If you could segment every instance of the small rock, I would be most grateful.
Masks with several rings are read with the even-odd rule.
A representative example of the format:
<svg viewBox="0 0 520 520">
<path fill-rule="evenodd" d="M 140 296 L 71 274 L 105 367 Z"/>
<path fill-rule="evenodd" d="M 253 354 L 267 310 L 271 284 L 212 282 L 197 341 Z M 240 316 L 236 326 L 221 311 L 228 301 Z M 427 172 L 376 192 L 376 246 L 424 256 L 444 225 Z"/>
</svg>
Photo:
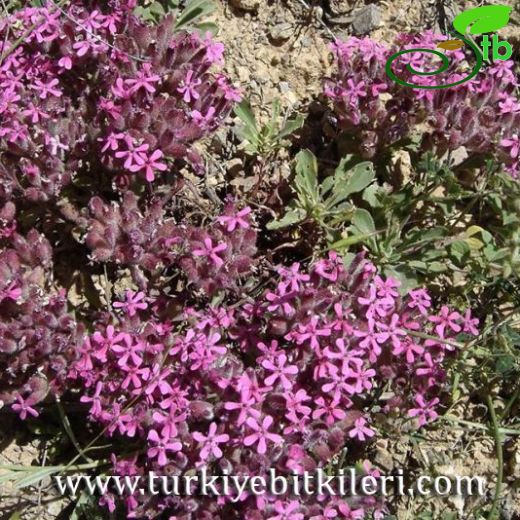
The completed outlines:
<svg viewBox="0 0 520 520">
<path fill-rule="evenodd" d="M 273 43 L 280 43 L 289 39 L 292 35 L 294 31 L 291 23 L 286 22 L 282 22 L 277 24 L 270 27 L 269 30 L 269 37 Z"/>
<path fill-rule="evenodd" d="M 260 0 L 231 0 L 231 3 L 235 8 L 240 9 L 245 11 L 256 12 L 260 4 Z"/>
<path fill-rule="evenodd" d="M 355 34 L 365 34 L 377 28 L 381 22 L 381 12 L 379 7 L 374 4 L 369 4 L 353 11 L 352 15 L 353 19 L 352 24 L 352 29 Z"/>
<path fill-rule="evenodd" d="M 285 81 L 281 81 L 278 86 L 280 91 L 282 94 L 288 92 L 289 90 L 289 83 Z"/>
<path fill-rule="evenodd" d="M 250 72 L 248 68 L 244 66 L 237 66 L 236 69 L 239 80 L 244 83 L 249 82 L 250 78 Z"/>
<path fill-rule="evenodd" d="M 301 45 L 303 48 L 307 48 L 311 47 L 312 43 L 312 39 L 307 36 L 304 36 L 301 40 Z"/>
<path fill-rule="evenodd" d="M 350 10 L 352 6 L 350 4 L 352 3 L 348 0 L 329 0 L 329 4 L 330 10 L 335 16 L 340 15 L 346 13 Z"/>
<path fill-rule="evenodd" d="M 232 176 L 236 176 L 243 168 L 242 160 L 239 158 L 235 158 L 226 162 L 226 166 L 225 164 L 226 169 Z"/>
</svg>

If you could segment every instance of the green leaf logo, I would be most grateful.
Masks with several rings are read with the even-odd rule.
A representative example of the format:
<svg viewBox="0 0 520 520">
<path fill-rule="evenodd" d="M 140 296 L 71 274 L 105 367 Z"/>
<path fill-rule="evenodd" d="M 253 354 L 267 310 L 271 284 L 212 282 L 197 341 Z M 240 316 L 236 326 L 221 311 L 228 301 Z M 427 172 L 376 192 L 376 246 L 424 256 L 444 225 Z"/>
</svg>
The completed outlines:
<svg viewBox="0 0 520 520">
<path fill-rule="evenodd" d="M 456 17 L 453 22 L 453 26 L 457 32 L 463 35 L 468 32 L 473 35 L 493 32 L 507 25 L 512 8 L 504 5 L 490 5 L 488 6 L 483 6 L 468 10 L 463 12 Z"/>
</svg>

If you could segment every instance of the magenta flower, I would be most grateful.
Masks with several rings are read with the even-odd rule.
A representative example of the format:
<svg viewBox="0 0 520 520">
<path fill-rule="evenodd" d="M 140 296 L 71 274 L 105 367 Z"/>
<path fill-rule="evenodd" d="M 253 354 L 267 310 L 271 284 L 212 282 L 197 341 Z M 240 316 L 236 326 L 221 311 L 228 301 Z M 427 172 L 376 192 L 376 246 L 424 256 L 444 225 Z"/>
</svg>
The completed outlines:
<svg viewBox="0 0 520 520">
<path fill-rule="evenodd" d="M 463 319 L 462 323 L 463 327 L 463 332 L 469 333 L 475 336 L 479 336 L 479 331 L 477 327 L 479 323 L 479 318 L 471 318 L 471 309 L 467 309 L 462 319 Z"/>
<path fill-rule="evenodd" d="M 31 406 L 34 404 L 34 400 L 30 398 L 26 400 L 19 394 L 17 394 L 16 397 L 17 402 L 11 405 L 12 410 L 19 414 L 20 419 L 25 420 L 28 414 L 34 417 L 38 417 L 39 413 Z"/>
<path fill-rule="evenodd" d="M 450 329 L 457 333 L 461 331 L 461 326 L 457 322 L 461 317 L 459 313 L 455 311 L 452 312 L 447 306 L 442 306 L 441 311 L 439 316 L 430 316 L 429 320 L 434 323 L 437 324 L 435 328 L 438 335 L 442 338 L 444 338 L 446 328 Z"/>
<path fill-rule="evenodd" d="M 13 281 L 8 286 L 3 289 L 0 289 L 0 302 L 7 298 L 13 301 L 17 301 L 22 295 L 22 290 L 17 283 Z"/>
<path fill-rule="evenodd" d="M 58 79 L 53 79 L 47 83 L 43 83 L 43 82 L 39 80 L 35 80 L 31 88 L 32 88 L 38 92 L 41 99 L 46 99 L 50 96 L 61 97 L 63 93 L 56 87 L 60 84 Z"/>
<path fill-rule="evenodd" d="M 246 420 L 246 425 L 255 432 L 245 437 L 243 442 L 245 446 L 251 446 L 257 443 L 257 452 L 262 455 L 266 453 L 267 449 L 267 441 L 270 441 L 276 444 L 280 444 L 284 441 L 280 435 L 269 432 L 268 430 L 274 421 L 272 417 L 267 415 L 260 424 L 256 419 L 251 417 Z"/>
<path fill-rule="evenodd" d="M 503 139 L 499 143 L 505 148 L 510 148 L 509 153 L 511 158 L 515 159 L 519 157 L 520 149 L 520 139 L 518 135 L 514 134 L 511 138 Z"/>
<path fill-rule="evenodd" d="M 202 128 L 206 129 L 210 127 L 215 118 L 216 108 L 211 106 L 208 109 L 204 116 L 199 110 L 193 110 L 191 113 L 191 118 Z"/>
<path fill-rule="evenodd" d="M 197 442 L 203 443 L 203 446 L 200 452 L 200 456 L 202 460 L 207 460 L 211 455 L 217 459 L 222 457 L 223 453 L 218 445 L 229 441 L 230 438 L 228 434 L 217 434 L 217 424 L 213 422 L 209 427 L 208 434 L 204 435 L 199 432 L 194 432 L 192 435 Z"/>
<path fill-rule="evenodd" d="M 149 145 L 145 143 L 137 145 L 132 138 L 128 136 L 123 136 L 128 149 L 116 151 L 115 157 L 125 159 L 123 167 L 131 171 L 133 167 L 137 172 L 146 161 L 146 153 L 149 148 Z"/>
<path fill-rule="evenodd" d="M 274 362 L 266 359 L 262 362 L 262 366 L 269 371 L 273 373 L 264 380 L 266 385 L 271 386 L 275 384 L 275 382 L 279 380 L 285 390 L 291 389 L 293 383 L 291 381 L 287 376 L 293 376 L 298 373 L 298 369 L 296 365 L 290 365 L 286 366 L 287 358 L 286 354 L 279 354 Z"/>
<path fill-rule="evenodd" d="M 278 270 L 279 274 L 284 277 L 285 282 L 289 283 L 291 291 L 300 291 L 300 284 L 310 281 L 310 276 L 307 274 L 299 272 L 301 266 L 298 262 L 294 262 L 289 269 L 282 267 Z"/>
<path fill-rule="evenodd" d="M 143 63 L 141 70 L 137 73 L 137 77 L 134 79 L 130 79 L 126 80 L 126 84 L 130 86 L 130 92 L 134 93 L 142 89 L 151 94 L 153 94 L 156 90 L 153 84 L 158 82 L 161 80 L 160 76 L 152 72 L 152 64 L 148 63 Z"/>
<path fill-rule="evenodd" d="M 417 289 L 409 292 L 408 294 L 411 300 L 408 304 L 408 307 L 413 308 L 411 309 L 417 308 L 422 315 L 426 315 L 428 312 L 428 310 L 431 306 L 431 298 L 425 289 Z"/>
<path fill-rule="evenodd" d="M 237 212 L 235 215 L 224 215 L 217 218 L 217 220 L 220 224 L 224 225 L 228 224 L 226 228 L 228 232 L 232 232 L 238 227 L 245 229 L 248 229 L 250 226 L 249 221 L 244 218 L 251 213 L 252 209 L 248 206 Z"/>
<path fill-rule="evenodd" d="M 207 257 L 214 263 L 216 267 L 220 267 L 225 263 L 217 254 L 227 249 L 227 244 L 223 242 L 213 246 L 212 239 L 208 237 L 204 239 L 203 243 L 203 247 L 193 250 L 192 253 L 196 256 Z"/>
<path fill-rule="evenodd" d="M 196 87 L 200 86 L 202 82 L 199 78 L 195 79 L 193 78 L 194 72 L 193 70 L 189 70 L 184 81 L 182 82 L 180 87 L 178 87 L 177 91 L 183 94 L 183 98 L 186 103 L 199 99 L 200 95 L 196 89 Z"/>
<path fill-rule="evenodd" d="M 141 170 L 145 170 L 145 177 L 147 181 L 152 182 L 155 178 L 155 170 L 162 171 L 168 170 L 166 164 L 158 161 L 163 157 L 163 152 L 160 150 L 155 150 L 149 156 L 143 151 L 138 151 L 139 157 L 141 158 L 136 158 L 136 162 L 129 167 L 130 172 L 136 172 Z M 143 149 L 144 146 L 148 147 L 148 145 L 141 145 L 140 149 Z"/>
<path fill-rule="evenodd" d="M 319 419 L 324 416 L 326 424 L 330 426 L 336 422 L 341 420 L 345 418 L 346 414 L 342 407 L 339 406 L 340 397 L 336 394 L 331 400 L 326 400 L 322 397 L 318 397 L 315 401 L 317 407 L 314 411 L 312 415 L 312 419 Z"/>
<path fill-rule="evenodd" d="M 144 301 L 147 298 L 143 292 L 136 292 L 129 289 L 125 291 L 125 302 L 117 301 L 113 304 L 113 308 L 120 308 L 131 317 L 137 314 L 137 310 L 144 310 L 148 308 L 148 304 Z"/>
<path fill-rule="evenodd" d="M 304 520 L 304 514 L 296 512 L 300 509 L 300 504 L 297 500 L 293 500 L 288 502 L 276 501 L 274 505 L 274 511 L 279 514 L 270 517 L 266 520 Z"/>
<path fill-rule="evenodd" d="M 248 418 L 252 418 L 259 419 L 261 415 L 260 411 L 254 407 L 257 402 L 253 397 L 245 398 L 242 396 L 240 402 L 233 402 L 229 401 L 224 403 L 224 408 L 229 411 L 234 411 L 239 410 L 239 414 L 236 420 L 238 426 L 242 426 L 246 422 Z"/>
<path fill-rule="evenodd" d="M 357 438 L 363 442 L 368 438 L 372 438 L 375 434 L 375 432 L 367 426 L 367 422 L 365 418 L 361 417 L 356 419 L 354 424 L 354 428 L 349 431 L 349 437 L 353 438 Z"/>
<path fill-rule="evenodd" d="M 151 458 L 157 458 L 158 466 L 166 466 L 168 459 L 167 452 L 178 452 L 182 450 L 182 443 L 174 440 L 159 436 L 156 430 L 151 429 L 149 433 L 147 439 L 152 442 L 152 447 L 148 448 L 147 455 Z"/>
<path fill-rule="evenodd" d="M 417 405 L 417 408 L 413 408 L 408 411 L 408 415 L 411 417 L 418 417 L 418 424 L 422 426 L 427 423 L 435 420 L 438 416 L 437 412 L 433 408 L 440 402 L 439 398 L 435 398 L 429 401 L 426 401 L 423 395 L 420 394 L 415 397 L 415 401 Z"/>
</svg>

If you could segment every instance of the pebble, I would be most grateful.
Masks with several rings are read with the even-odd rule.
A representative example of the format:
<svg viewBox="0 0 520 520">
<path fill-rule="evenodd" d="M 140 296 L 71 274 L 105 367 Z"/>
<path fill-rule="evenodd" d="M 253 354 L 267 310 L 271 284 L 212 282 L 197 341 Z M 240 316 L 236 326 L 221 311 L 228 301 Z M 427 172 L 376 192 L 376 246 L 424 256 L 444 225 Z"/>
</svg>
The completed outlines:
<svg viewBox="0 0 520 520">
<path fill-rule="evenodd" d="M 260 0 L 231 0 L 231 2 L 232 6 L 238 9 L 245 10 L 243 11 L 255 12 L 257 11 L 260 4 Z"/>
<path fill-rule="evenodd" d="M 285 81 L 281 81 L 278 86 L 280 91 L 282 94 L 288 92 L 290 87 L 289 88 L 289 83 Z"/>
<path fill-rule="evenodd" d="M 381 22 L 381 12 L 379 7 L 374 4 L 369 4 L 353 11 L 352 16 L 352 29 L 355 34 L 366 34 L 377 28 Z"/>
<path fill-rule="evenodd" d="M 294 31 L 292 24 L 287 22 L 281 22 L 270 27 L 268 31 L 269 31 L 269 37 L 273 43 L 280 43 L 289 39 L 292 35 Z"/>
</svg>

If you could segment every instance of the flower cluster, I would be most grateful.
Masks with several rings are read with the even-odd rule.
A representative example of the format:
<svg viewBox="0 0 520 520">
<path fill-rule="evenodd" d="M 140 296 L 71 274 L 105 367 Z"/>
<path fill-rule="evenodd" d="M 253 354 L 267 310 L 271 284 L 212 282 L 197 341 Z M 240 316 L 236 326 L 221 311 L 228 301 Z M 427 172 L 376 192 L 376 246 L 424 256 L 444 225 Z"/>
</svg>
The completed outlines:
<svg viewBox="0 0 520 520">
<path fill-rule="evenodd" d="M 76 0 L 61 8 L 50 1 L 46 7 L 28 7 L 0 20 L 0 48 L 3 60 L 0 64 L 0 196 L 5 199 L 20 195 L 33 200 L 47 200 L 58 195 L 63 187 L 73 181 L 82 186 L 109 185 L 114 177 L 122 187 L 140 178 L 151 182 L 178 160 L 184 159 L 199 167 L 202 161 L 191 145 L 218 126 L 226 116 L 239 95 L 224 76 L 209 70 L 222 61 L 223 46 L 209 37 L 174 31 L 174 19 L 170 17 L 154 27 L 143 24 L 132 13 L 134 0 L 110 0 L 106 7 L 92 10 L 89 3 Z"/>
<path fill-rule="evenodd" d="M 447 37 L 428 32 L 418 36 L 400 35 L 391 49 L 368 38 L 351 38 L 345 42 L 337 40 L 332 46 L 337 60 L 338 70 L 335 76 L 326 81 L 325 94 L 333 100 L 335 112 L 342 129 L 359 136 L 359 150 L 366 158 L 372 158 L 400 140 L 414 136 L 414 130 L 420 128 L 422 133 L 419 137 L 422 141 L 420 145 L 423 150 L 433 149 L 439 156 L 464 146 L 468 154 L 492 154 L 514 178 L 520 174 L 518 159 L 519 149 L 520 103 L 515 93 L 519 82 L 513 70 L 514 61 L 499 61 L 487 66 L 466 83 L 445 89 L 422 89 L 403 86 L 389 78 L 385 70 L 386 61 L 397 51 L 417 48 L 434 50 L 437 44 Z M 391 64 L 395 74 L 404 81 L 417 85 L 432 85 L 454 83 L 468 75 L 464 50 L 448 51 L 450 66 L 443 74 L 429 76 L 413 74 L 406 66 L 410 65 L 415 71 L 432 71 L 438 69 L 440 59 L 427 52 L 411 52 L 400 56 Z M 467 62 L 473 65 L 472 58 L 468 57 Z"/>
<path fill-rule="evenodd" d="M 305 269 L 300 263 L 278 268 L 270 285 L 254 298 L 236 296 L 223 302 L 183 307 L 172 317 L 167 295 L 150 296 L 143 292 L 128 291 L 123 300 L 113 303 L 117 314 L 103 316 L 81 346 L 81 356 L 68 375 L 84 389 L 82 400 L 88 407 L 91 420 L 104 427 L 110 436 L 131 440 L 134 448 L 125 458 L 114 458 L 118 474 L 146 474 L 150 469 L 165 475 L 180 475 L 195 468 L 208 467 L 210 474 L 260 475 L 272 468 L 288 473 L 326 467 L 345 445 L 367 442 L 376 435 L 378 424 L 374 411 L 380 409 L 420 426 L 435 419 L 445 381 L 445 361 L 456 354 L 456 336 L 477 334 L 478 320 L 445 307 L 435 313 L 428 291 L 419 289 L 401 295 L 396 279 L 379 277 L 373 265 L 358 256 L 348 269 L 334 252 Z M 255 497 L 243 494 L 234 505 L 230 497 L 212 498 L 127 496 L 128 517 L 154 517 L 162 511 L 181 517 L 196 508 L 198 518 L 235 517 L 250 519 L 289 518 L 354 518 L 377 505 L 365 499 L 347 503 L 342 500 L 321 501 L 318 497 Z M 203 240 L 193 255 L 204 255 L 206 262 L 220 265 L 226 250 L 218 241 Z M 237 214 L 219 219 L 230 233 L 240 233 L 248 222 Z M 113 509 L 114 496 L 103 499 Z"/>
<path fill-rule="evenodd" d="M 166 268 L 174 275 L 180 273 L 189 281 L 210 296 L 217 290 L 238 290 L 240 281 L 252 273 L 255 262 L 257 232 L 251 227 L 249 214 L 252 210 L 248 207 L 238 211 L 231 202 L 227 205 L 223 214 L 204 226 L 195 226 L 182 222 L 178 224 L 168 211 L 167 201 L 158 198 L 140 207 L 138 198 L 132 191 L 126 191 L 120 203 L 113 201 L 109 204 L 98 197 L 91 198 L 88 208 L 78 211 L 70 205 L 62 208 L 64 215 L 75 223 L 84 234 L 85 243 L 92 253 L 92 259 L 98 262 L 111 262 L 131 269 L 135 282 L 145 290 L 150 282 L 142 274 L 143 269 L 153 278 L 161 275 Z"/>
<path fill-rule="evenodd" d="M 61 291 L 53 291 L 51 286 L 52 250 L 49 241 L 32 229 L 25 238 L 14 231 L 8 238 L 3 238 L 9 243 L 0 252 L 0 370 L 2 374 L 0 386 L 0 402 L 8 404 L 24 418 L 29 414 L 36 415 L 36 410 L 32 407 L 44 399 L 50 390 L 54 393 L 61 391 L 63 380 L 70 362 L 76 358 L 76 350 L 82 342 L 82 329 L 68 313 L 66 299 Z"/>
</svg>

